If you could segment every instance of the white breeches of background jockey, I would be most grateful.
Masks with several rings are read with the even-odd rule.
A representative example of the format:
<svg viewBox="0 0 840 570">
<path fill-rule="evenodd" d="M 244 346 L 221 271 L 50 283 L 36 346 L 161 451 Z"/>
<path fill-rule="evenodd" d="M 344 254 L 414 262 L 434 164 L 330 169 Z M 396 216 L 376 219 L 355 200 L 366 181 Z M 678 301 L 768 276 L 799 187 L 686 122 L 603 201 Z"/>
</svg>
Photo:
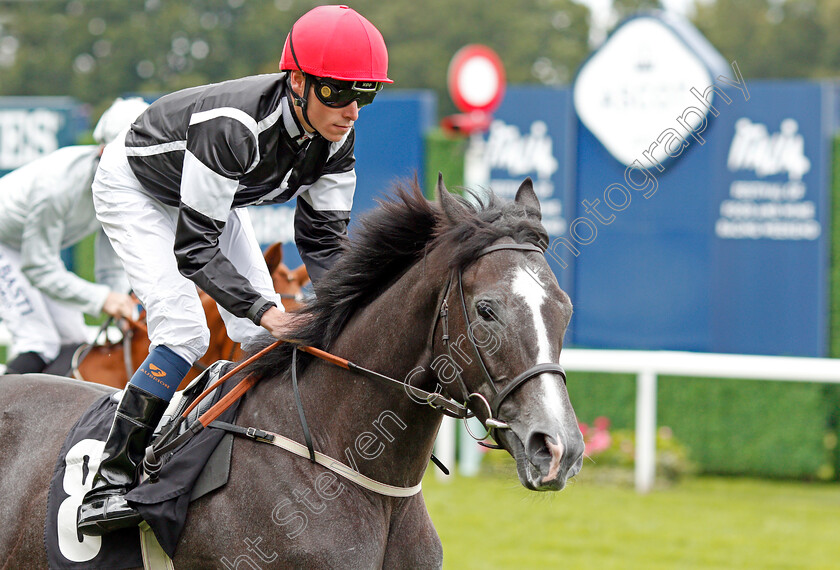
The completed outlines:
<svg viewBox="0 0 840 570">
<path fill-rule="evenodd" d="M 206 352 L 209 342 L 209 330 L 195 284 L 179 273 L 174 252 L 175 233 L 178 209 L 164 204 L 146 194 L 129 166 L 125 153 L 123 132 L 104 152 L 93 185 L 93 198 L 97 215 L 117 254 L 123 262 L 131 287 L 147 311 L 147 323 L 152 346 L 164 345 L 192 364 Z M 276 292 L 246 210 L 238 209 L 231 212 L 219 241 L 220 250 L 261 295 L 276 302 L 282 311 L 280 296 Z M 267 332 L 248 319 L 235 317 L 219 306 L 230 339 L 243 342 Z"/>
<path fill-rule="evenodd" d="M 62 344 L 79 344 L 87 341 L 87 332 L 82 311 L 50 298 L 33 286 L 23 274 L 21 270 L 20 252 L 0 244 L 0 319 L 4 322 L 12 337 L 12 342 L 7 359 L 21 353 L 34 352 L 38 354 L 48 363 L 57 357 Z"/>
</svg>

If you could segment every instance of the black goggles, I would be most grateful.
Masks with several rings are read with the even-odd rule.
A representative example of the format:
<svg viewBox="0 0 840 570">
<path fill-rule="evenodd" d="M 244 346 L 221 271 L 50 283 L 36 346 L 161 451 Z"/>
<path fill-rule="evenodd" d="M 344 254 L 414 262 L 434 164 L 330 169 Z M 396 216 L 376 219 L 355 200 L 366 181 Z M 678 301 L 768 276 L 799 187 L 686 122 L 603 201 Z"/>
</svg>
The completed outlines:
<svg viewBox="0 0 840 570">
<path fill-rule="evenodd" d="M 314 88 L 315 93 L 320 102 L 329 107 L 340 108 L 347 106 L 355 101 L 360 108 L 373 102 L 375 96 L 383 88 L 383 83 L 372 81 L 345 81 L 326 78 L 320 78 L 310 75 Z"/>
</svg>

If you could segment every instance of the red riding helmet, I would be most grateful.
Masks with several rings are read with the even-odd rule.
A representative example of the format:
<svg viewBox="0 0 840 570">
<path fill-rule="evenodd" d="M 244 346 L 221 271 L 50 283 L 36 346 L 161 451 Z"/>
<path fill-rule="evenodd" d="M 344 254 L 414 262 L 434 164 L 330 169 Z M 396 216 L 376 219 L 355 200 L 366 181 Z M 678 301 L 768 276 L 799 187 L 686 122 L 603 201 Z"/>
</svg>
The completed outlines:
<svg viewBox="0 0 840 570">
<path fill-rule="evenodd" d="M 305 14 L 295 23 L 286 39 L 280 63 L 280 70 L 300 70 L 313 76 L 352 81 L 370 81 L 386 83 L 394 83 L 387 77 L 388 55 L 382 35 L 369 21 L 349 7 L 332 5 L 316 7 Z"/>
</svg>

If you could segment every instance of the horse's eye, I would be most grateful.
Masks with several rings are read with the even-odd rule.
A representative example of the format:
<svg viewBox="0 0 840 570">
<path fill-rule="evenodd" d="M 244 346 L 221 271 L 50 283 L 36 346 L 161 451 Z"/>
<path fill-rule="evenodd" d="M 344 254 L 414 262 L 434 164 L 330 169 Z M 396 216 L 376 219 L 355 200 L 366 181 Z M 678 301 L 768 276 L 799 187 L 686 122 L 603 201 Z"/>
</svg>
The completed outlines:
<svg viewBox="0 0 840 570">
<path fill-rule="evenodd" d="M 494 320 L 494 315 L 491 303 L 486 300 L 481 300 L 476 303 L 476 311 L 479 316 L 483 319 L 488 320 Z"/>
</svg>

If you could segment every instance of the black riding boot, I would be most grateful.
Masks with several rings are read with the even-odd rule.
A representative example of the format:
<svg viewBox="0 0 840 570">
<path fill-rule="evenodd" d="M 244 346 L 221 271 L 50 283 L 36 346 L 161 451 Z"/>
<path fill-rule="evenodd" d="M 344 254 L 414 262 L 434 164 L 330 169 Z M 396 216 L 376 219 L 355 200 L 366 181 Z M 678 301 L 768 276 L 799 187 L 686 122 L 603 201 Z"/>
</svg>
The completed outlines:
<svg viewBox="0 0 840 570">
<path fill-rule="evenodd" d="M 47 367 L 47 363 L 38 353 L 32 352 L 26 352 L 20 354 L 13 359 L 7 362 L 6 370 L 5 374 L 15 374 L 38 373 L 42 372 Z"/>
<path fill-rule="evenodd" d="M 118 407 L 103 453 L 103 459 L 93 481 L 93 488 L 85 495 L 79 512 L 78 527 L 81 534 L 97 536 L 120 529 L 138 525 L 143 520 L 138 512 L 128 505 L 123 496 L 135 485 L 137 467 L 141 463 L 156 426 L 167 407 L 166 401 L 129 383 Z"/>
</svg>

